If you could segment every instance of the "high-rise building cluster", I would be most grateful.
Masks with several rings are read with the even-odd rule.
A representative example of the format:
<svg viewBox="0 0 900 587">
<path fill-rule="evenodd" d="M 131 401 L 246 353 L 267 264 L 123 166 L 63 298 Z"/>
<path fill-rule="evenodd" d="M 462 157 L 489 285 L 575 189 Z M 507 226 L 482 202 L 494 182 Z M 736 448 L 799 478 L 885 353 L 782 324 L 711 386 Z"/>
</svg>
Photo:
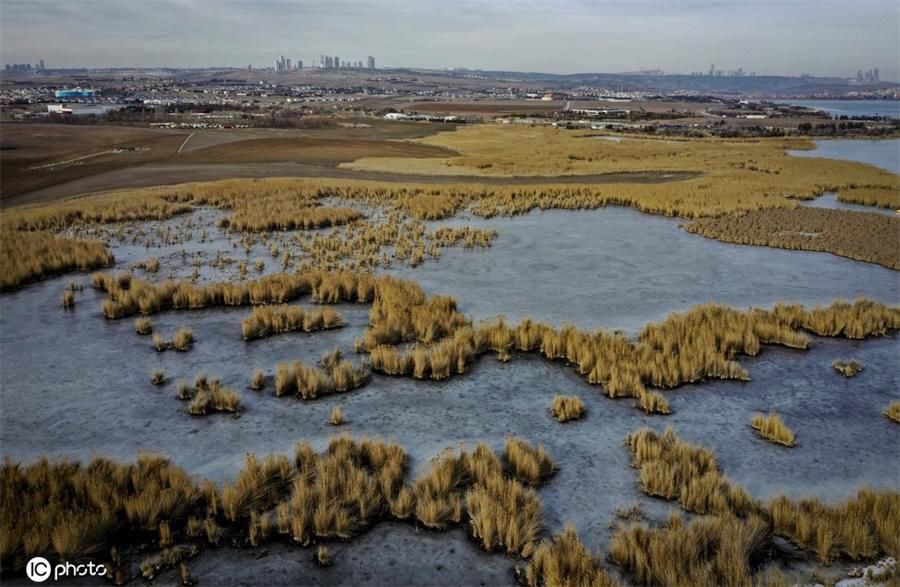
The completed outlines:
<svg viewBox="0 0 900 587">
<path fill-rule="evenodd" d="M 375 58 L 369 55 L 366 60 L 346 61 L 342 61 L 339 56 L 321 55 L 317 64 L 314 59 L 311 67 L 325 69 L 376 69 Z M 293 63 L 291 59 L 281 56 L 275 60 L 275 69 L 276 73 L 284 73 L 304 69 L 304 64 L 303 60 L 298 60 Z M 249 65 L 247 69 L 253 69 Z"/>
<path fill-rule="evenodd" d="M 40 71 L 45 69 L 44 59 L 40 59 L 38 63 L 33 65 L 31 64 L 5 64 L 4 71 L 8 73 L 15 72 L 23 72 Z"/>
<path fill-rule="evenodd" d="M 714 64 L 709 67 L 708 76 L 715 77 L 744 77 L 748 75 L 752 77 L 756 75 L 755 72 L 750 72 L 749 74 L 741 68 L 734 70 L 726 70 L 716 69 L 716 66 Z"/>
<path fill-rule="evenodd" d="M 878 68 L 873 68 L 865 71 L 858 70 L 856 77 L 858 82 L 880 82 L 880 73 Z"/>
</svg>

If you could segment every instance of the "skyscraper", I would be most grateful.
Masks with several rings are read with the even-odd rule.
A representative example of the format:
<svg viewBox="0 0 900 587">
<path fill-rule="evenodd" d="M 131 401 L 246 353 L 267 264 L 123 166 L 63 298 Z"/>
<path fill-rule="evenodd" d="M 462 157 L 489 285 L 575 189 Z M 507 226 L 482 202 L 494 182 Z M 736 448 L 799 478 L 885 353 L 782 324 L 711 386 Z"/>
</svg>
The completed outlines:
<svg viewBox="0 0 900 587">
<path fill-rule="evenodd" d="M 375 69 L 375 58 L 372 56 L 368 56 L 367 59 L 367 68 L 370 69 Z"/>
<path fill-rule="evenodd" d="M 339 56 L 335 56 L 333 59 L 333 67 L 335 68 L 339 68 L 340 66 L 340 60 Z"/>
</svg>

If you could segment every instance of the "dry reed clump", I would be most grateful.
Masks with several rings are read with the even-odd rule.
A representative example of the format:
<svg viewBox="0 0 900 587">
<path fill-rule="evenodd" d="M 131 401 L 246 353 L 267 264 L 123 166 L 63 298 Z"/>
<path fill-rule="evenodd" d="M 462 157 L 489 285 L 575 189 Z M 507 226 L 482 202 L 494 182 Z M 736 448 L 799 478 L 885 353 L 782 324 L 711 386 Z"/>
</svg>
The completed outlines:
<svg viewBox="0 0 900 587">
<path fill-rule="evenodd" d="M 765 507 L 720 475 L 714 458 L 708 450 L 680 441 L 669 428 L 663 436 L 647 428 L 628 435 L 626 442 L 633 452 L 633 465 L 639 468 L 643 492 L 651 495 L 678 501 L 684 509 L 693 513 L 714 515 L 713 521 L 696 520 L 686 528 L 680 522 L 662 531 L 651 531 L 643 526 L 620 527 L 611 547 L 611 557 L 636 574 L 640 583 L 690 584 L 693 571 L 685 568 L 663 571 L 667 566 L 684 561 L 700 571 L 706 566 L 693 550 L 681 553 L 681 545 L 690 546 L 713 528 L 716 543 L 727 535 L 733 536 L 723 543 L 736 550 L 728 554 L 730 562 L 718 569 L 731 568 L 738 572 L 735 576 L 720 575 L 714 584 L 745 584 L 747 565 L 737 564 L 741 560 L 753 560 L 744 554 L 759 551 L 761 537 L 773 532 L 817 553 L 824 564 L 839 556 L 856 560 L 873 558 L 883 553 L 895 557 L 900 551 L 900 540 L 896 531 L 900 524 L 900 493 L 861 489 L 856 497 L 838 506 L 825 506 L 816 499 L 794 502 L 783 496 L 774 499 Z M 652 553 L 676 553 L 671 559 Z M 716 526 L 691 528 L 695 524 L 705 524 L 709 522 Z M 654 559 L 664 566 L 654 569 Z"/>
<path fill-rule="evenodd" d="M 650 213 L 684 217 L 714 216 L 732 211 L 793 206 L 784 196 L 810 198 L 830 190 L 839 192 L 854 186 L 900 187 L 895 174 L 855 163 L 791 157 L 786 150 L 813 148 L 807 139 L 765 139 L 752 142 L 710 138 L 669 141 L 634 137 L 619 143 L 591 140 L 578 133 L 559 133 L 557 129 L 482 125 L 428 137 L 424 142 L 456 151 L 454 157 L 421 159 L 397 158 L 363 158 L 345 166 L 358 169 L 444 175 L 451 181 L 454 174 L 502 176 L 548 176 L 617 173 L 688 174 L 679 181 L 656 183 L 619 183 L 612 186 L 552 185 L 553 177 L 534 177 L 546 185 L 501 187 L 447 186 L 456 193 L 467 193 L 474 213 L 487 216 L 517 214 L 534 209 L 590 209 L 610 204 L 629 205 Z"/>
<path fill-rule="evenodd" d="M 519 481 L 504 474 L 504 466 L 494 452 L 483 443 L 471 451 L 446 452 L 433 460 L 430 470 L 415 481 L 410 494 L 401 489 L 391 504 L 391 509 L 398 518 L 413 515 L 419 523 L 430 529 L 442 530 L 467 518 L 470 534 L 488 551 L 500 550 L 515 556 L 527 557 L 533 554 L 543 525 L 540 501 L 535 491 L 522 485 Z"/>
<path fill-rule="evenodd" d="M 328 423 L 333 426 L 338 426 L 344 424 L 345 422 L 342 409 L 340 406 L 334 406 L 331 412 Z"/>
<path fill-rule="evenodd" d="M 159 333 L 153 333 L 152 338 L 152 342 L 154 347 L 157 352 L 162 352 L 168 349 L 171 344 L 163 338 Z"/>
<path fill-rule="evenodd" d="M 258 232 L 279 230 L 283 231 L 301 229 L 315 229 L 346 224 L 364 216 L 361 211 L 346 207 L 329 207 L 319 206 L 312 202 L 301 202 L 297 205 L 287 201 L 262 200 L 262 206 L 258 200 L 251 205 L 237 209 L 233 215 L 222 219 L 221 225 L 230 229 L 239 231 Z"/>
<path fill-rule="evenodd" d="M 159 271 L 161 264 L 159 259 L 155 257 L 147 259 L 136 264 L 137 268 L 141 269 L 147 273 L 156 273 Z"/>
<path fill-rule="evenodd" d="M 314 559 L 317 565 L 321 567 L 327 567 L 332 566 L 334 562 L 329 550 L 325 545 L 319 545 L 316 549 Z"/>
<path fill-rule="evenodd" d="M 290 483 L 286 501 L 279 503 L 276 508 L 277 528 L 279 533 L 288 537 L 295 543 L 310 545 L 314 540 L 329 539 L 348 539 L 358 534 L 382 516 L 395 488 L 400 486 L 407 466 L 406 453 L 399 446 L 366 439 L 357 443 L 346 436 L 331 440 L 327 452 L 319 456 L 305 443 L 298 444 L 295 459 L 297 472 Z"/>
<path fill-rule="evenodd" d="M 671 413 L 668 402 L 662 394 L 656 391 L 648 390 L 638 388 L 637 395 L 637 404 L 646 414 L 653 414 L 653 413 L 666 415 Z"/>
<path fill-rule="evenodd" d="M 209 502 L 201 487 L 182 470 L 160 456 L 141 454 L 133 464 L 121 464 L 97 457 L 86 466 L 70 462 L 49 463 L 45 458 L 25 467 L 7 460 L 0 471 L 0 529 L 3 537 L 0 556 L 4 570 L 21 570 L 30 558 L 37 556 L 73 561 L 87 557 L 105 560 L 114 541 L 120 546 L 131 541 L 140 542 L 147 536 L 158 533 L 161 523 L 165 522 L 173 533 L 182 533 L 189 513 L 206 511 Z"/>
<path fill-rule="evenodd" d="M 187 409 L 188 413 L 195 416 L 202 416 L 214 412 L 220 412 L 238 414 L 241 410 L 241 398 L 237 392 L 224 386 L 216 379 L 210 380 L 206 375 L 201 374 L 196 379 L 193 390 L 185 382 L 179 381 L 177 385 L 176 392 L 178 399 L 189 402 Z"/>
<path fill-rule="evenodd" d="M 190 350 L 191 345 L 194 341 L 193 331 L 189 328 L 184 326 L 177 328 L 171 340 L 170 346 L 178 351 L 184 352 Z"/>
<path fill-rule="evenodd" d="M 151 383 L 154 385 L 162 385 L 165 381 L 165 373 L 161 370 L 157 370 L 152 373 L 151 378 Z"/>
<path fill-rule="evenodd" d="M 870 213 L 812 207 L 800 207 L 792 209 L 767 209 L 696 220 L 685 226 L 686 231 L 730 243 L 757 245 L 796 250 L 822 251 L 853 259 L 877 264 L 896 270 L 900 269 L 900 219 L 894 216 L 874 215 Z"/>
<path fill-rule="evenodd" d="M 794 433 L 790 429 L 782 420 L 779 414 L 773 412 L 767 415 L 759 413 L 753 416 L 750 423 L 751 427 L 756 430 L 761 437 L 773 443 L 791 447 L 795 446 L 796 442 Z"/>
<path fill-rule="evenodd" d="M 900 401 L 892 401 L 889 405 L 884 414 L 888 419 L 900 425 Z"/>
<path fill-rule="evenodd" d="M 0 291 L 14 289 L 26 283 L 51 275 L 74 270 L 82 271 L 111 266 L 114 262 L 114 257 L 109 251 L 106 244 L 98 241 L 85 241 L 59 237 L 44 232 L 23 232 L 0 228 Z"/>
<path fill-rule="evenodd" d="M 840 556 L 855 560 L 872 560 L 883 554 L 896 558 L 900 553 L 900 533 L 896 532 L 900 525 L 900 491 L 879 492 L 868 489 L 860 489 L 856 497 L 836 506 L 823 505 L 818 499 L 810 499 L 794 502 L 783 496 L 771 500 L 768 507 L 775 533 L 785 536 L 802 547 L 815 552 L 821 562 L 826 564 Z"/>
<path fill-rule="evenodd" d="M 583 418 L 585 413 L 585 409 L 583 400 L 576 396 L 570 396 L 556 395 L 550 409 L 552 416 L 560 422 L 566 422 L 572 420 L 577 420 Z"/>
<path fill-rule="evenodd" d="M 413 217 L 419 220 L 435 220 L 444 219 L 453 216 L 463 202 L 463 198 L 457 194 L 436 193 L 431 194 L 420 194 L 411 196 L 398 203 L 399 207 Z"/>
<path fill-rule="evenodd" d="M 838 192 L 837 199 L 842 202 L 851 203 L 897 210 L 900 209 L 900 190 L 895 186 L 872 186 L 870 187 L 851 187 L 842 189 Z"/>
<path fill-rule="evenodd" d="M 834 360 L 832 364 L 833 369 L 838 372 L 849 378 L 854 376 L 863 370 L 863 366 L 860 362 L 855 360 L 848 361 Z"/>
<path fill-rule="evenodd" d="M 465 248 L 484 247 L 490 247 L 493 241 L 499 234 L 497 230 L 493 229 L 482 229 L 466 226 L 462 227 L 442 227 L 427 235 L 430 240 L 442 247 L 448 247 L 455 246 L 462 243 Z"/>
<path fill-rule="evenodd" d="M 135 331 L 138 335 L 142 335 L 143 336 L 152 334 L 153 330 L 152 322 L 147 318 L 140 317 L 142 318 L 136 318 L 134 323 Z"/>
<path fill-rule="evenodd" d="M 313 301 L 320 303 L 335 303 L 340 301 L 363 302 L 370 301 L 374 295 L 375 277 L 366 274 L 358 275 L 345 272 L 330 272 L 312 270 L 293 274 L 281 273 L 268 275 L 247 284 L 215 283 L 199 286 L 187 281 L 164 281 L 157 284 L 130 278 L 126 287 L 122 287 L 116 276 L 100 274 L 94 276 L 93 287 L 107 292 L 110 296 L 103 301 L 101 307 L 106 318 L 117 319 L 138 314 L 148 315 L 167 310 L 198 309 L 220 306 L 234 306 L 285 303 L 311 292 Z"/>
<path fill-rule="evenodd" d="M 662 528 L 653 529 L 642 523 L 620 524 L 612 539 L 609 552 L 610 559 L 631 574 L 637 583 L 643 585 L 669 585 L 673 587 L 703 585 L 739 587 L 751 584 L 751 571 L 769 544 L 771 531 L 767 522 L 756 514 L 743 520 L 729 514 L 708 518 L 699 518 L 685 524 L 679 514 L 673 514 Z"/>
<path fill-rule="evenodd" d="M 521 439 L 507 436 L 504 440 L 505 452 L 505 457 L 511 468 L 513 475 L 521 481 L 529 485 L 540 485 L 556 472 L 556 467 L 551 457 L 543 447 L 534 447 Z"/>
<path fill-rule="evenodd" d="M 246 341 L 265 337 L 270 335 L 294 331 L 312 332 L 318 330 L 339 328 L 344 325 L 343 319 L 339 313 L 331 308 L 309 309 L 294 306 L 279 305 L 275 306 L 258 306 L 253 308 L 251 315 L 243 319 L 241 325 L 243 336 Z"/>
<path fill-rule="evenodd" d="M 593 556 L 580 540 L 573 526 L 567 525 L 563 531 L 556 534 L 549 540 L 542 541 L 535 551 L 531 561 L 525 566 L 524 570 L 517 568 L 516 573 L 520 583 L 528 587 L 572 587 L 576 586 L 593 587 L 615 587 L 618 583 L 604 570 L 598 557 Z"/>
<path fill-rule="evenodd" d="M 714 456 L 707 450 L 678 439 L 670 427 L 662 436 L 651 429 L 645 428 L 627 435 L 625 443 L 633 453 L 632 466 L 639 469 L 642 490 L 648 495 L 678 501 L 685 510 L 700 514 L 730 514 L 742 517 L 760 511 L 760 506 L 740 487 L 733 484 L 721 474 Z"/>
<path fill-rule="evenodd" d="M 265 383 L 265 376 L 262 370 L 256 369 L 253 375 L 249 386 L 252 390 L 256 391 L 263 390 Z"/>
<path fill-rule="evenodd" d="M 63 294 L 62 299 L 62 307 L 67 310 L 74 309 L 75 303 L 75 299 L 74 292 L 70 290 L 66 290 Z"/>
<path fill-rule="evenodd" d="M 161 573 L 166 570 L 179 566 L 179 574 L 182 579 L 182 584 L 192 585 L 192 582 L 184 583 L 184 577 L 191 578 L 184 561 L 196 557 L 200 552 L 199 546 L 193 544 L 164 548 L 158 555 L 145 559 L 139 566 L 142 578 L 148 581 L 152 581 Z"/>
<path fill-rule="evenodd" d="M 20 572 L 31 557 L 39 555 L 74 561 L 86 557 L 108 563 L 113 576 L 125 580 L 126 570 L 120 552 L 146 551 L 149 544 L 157 546 L 160 554 L 146 558 L 140 569 L 148 579 L 195 556 L 203 547 L 224 544 L 260 546 L 278 538 L 305 546 L 333 539 L 350 539 L 384 517 L 412 518 L 435 529 L 466 522 L 472 536 L 488 551 L 498 550 L 526 558 L 535 553 L 542 525 L 540 501 L 535 491 L 504 475 L 502 463 L 485 444 L 459 454 L 446 453 L 434 462 L 431 470 L 410 486 L 403 484 L 409 460 L 401 446 L 372 439 L 332 438 L 325 452 L 317 454 L 306 441 L 296 444 L 293 460 L 280 454 L 259 458 L 249 453 L 238 476 L 219 490 L 210 482 L 197 483 L 161 457 L 140 455 L 136 464 L 120 464 L 97 458 L 86 467 L 73 463 L 50 464 L 45 458 L 27 468 L 7 461 L 0 470 L 0 528 L 3 537 L 0 558 L 4 569 Z M 214 387 L 216 383 L 201 375 L 196 386 Z"/>
<path fill-rule="evenodd" d="M 471 320 L 459 313 L 454 299 L 440 296 L 426 297 L 417 283 L 390 278 L 379 279 L 368 327 L 356 344 L 357 351 L 369 351 L 373 369 L 387 374 L 411 376 L 418 379 L 442 379 L 462 373 L 479 355 L 491 351 L 503 362 L 517 352 L 536 352 L 551 360 L 564 359 L 592 384 L 603 385 L 609 397 L 635 397 L 640 408 L 649 413 L 670 413 L 667 399 L 648 386 L 668 388 L 709 378 L 749 380 L 749 375 L 734 358 L 740 354 L 757 355 L 763 344 L 775 344 L 806 349 L 810 338 L 799 330 L 807 330 L 820 335 L 859 338 L 887 333 L 900 327 L 900 309 L 872 301 L 836 302 L 827 307 L 808 308 L 778 304 L 771 310 L 752 309 L 746 312 L 715 304 L 698 306 L 683 314 L 672 314 L 660 323 L 646 326 L 635 343 L 618 333 L 599 332 L 587 333 L 566 324 L 560 329 L 526 319 L 516 326 L 508 326 L 502 318 L 473 326 Z M 412 341 L 418 344 L 404 349 L 398 345 Z"/>
<path fill-rule="evenodd" d="M 362 386 L 369 381 L 371 374 L 367 366 L 354 366 L 350 361 L 342 359 L 340 349 L 335 349 L 322 356 L 319 367 L 307 365 L 300 361 L 289 363 L 281 363 L 276 366 L 275 383 L 275 396 L 294 394 L 305 400 L 315 399 L 323 395 L 347 392 Z"/>
</svg>

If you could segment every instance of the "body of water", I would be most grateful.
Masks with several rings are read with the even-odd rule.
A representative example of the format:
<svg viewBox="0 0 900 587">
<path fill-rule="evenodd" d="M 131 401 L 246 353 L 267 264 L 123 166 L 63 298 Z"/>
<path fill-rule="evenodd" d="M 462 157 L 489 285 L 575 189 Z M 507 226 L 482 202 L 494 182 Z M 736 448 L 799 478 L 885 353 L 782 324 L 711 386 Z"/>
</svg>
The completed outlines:
<svg viewBox="0 0 900 587">
<path fill-rule="evenodd" d="M 900 174 L 900 139 L 872 140 L 858 139 L 815 140 L 816 149 L 809 151 L 788 151 L 791 155 L 801 157 L 818 157 L 830 159 L 856 161 L 885 169 L 896 174 Z"/>
<path fill-rule="evenodd" d="M 886 100 L 785 100 L 780 103 L 823 111 L 837 117 L 841 116 L 860 117 L 887 116 L 893 118 L 900 118 L 900 101 Z"/>
</svg>

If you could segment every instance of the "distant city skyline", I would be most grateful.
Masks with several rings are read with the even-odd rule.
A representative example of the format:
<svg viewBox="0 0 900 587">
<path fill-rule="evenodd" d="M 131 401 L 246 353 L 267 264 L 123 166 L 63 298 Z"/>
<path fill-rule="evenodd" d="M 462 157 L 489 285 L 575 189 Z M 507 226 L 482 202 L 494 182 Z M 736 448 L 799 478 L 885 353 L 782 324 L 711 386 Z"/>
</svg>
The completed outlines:
<svg viewBox="0 0 900 587">
<path fill-rule="evenodd" d="M 758 75 L 800 75 L 857 77 L 857 72 L 878 69 L 882 80 L 900 80 L 900 5 L 894 0 L 754 0 L 565 0 L 551 4 L 528 0 L 468 0 L 451 4 L 434 0 L 311 0 L 260 0 L 253 2 L 230 0 L 159 0 L 151 4 L 106 0 L 4 0 L 0 9 L 0 52 L 2 63 L 38 63 L 42 58 L 49 68 L 96 67 L 273 67 L 274 56 L 286 56 L 313 66 L 320 54 L 349 55 L 352 63 L 378 55 L 379 67 L 463 68 L 568 74 L 652 70 L 682 73 L 706 72 L 712 62 L 721 70 L 754 72 Z"/>
</svg>

